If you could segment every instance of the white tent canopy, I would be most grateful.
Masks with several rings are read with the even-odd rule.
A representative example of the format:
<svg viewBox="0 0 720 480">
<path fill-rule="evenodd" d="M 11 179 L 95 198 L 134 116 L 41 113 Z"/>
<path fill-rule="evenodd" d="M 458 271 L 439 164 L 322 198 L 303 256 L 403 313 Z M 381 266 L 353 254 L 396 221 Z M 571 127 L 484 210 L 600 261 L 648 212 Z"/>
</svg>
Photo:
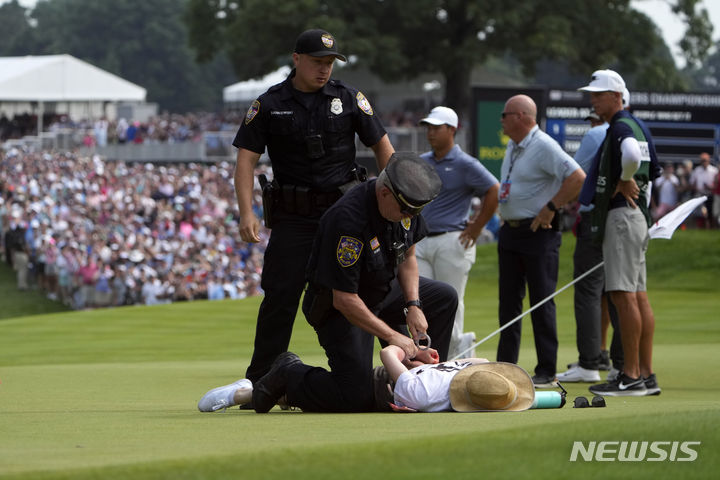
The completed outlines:
<svg viewBox="0 0 720 480">
<path fill-rule="evenodd" d="M 146 89 L 69 55 L 58 55 L 14 57 L 0 57 L 0 101 L 61 102 L 94 101 L 128 101 L 143 102 L 146 97 Z"/>
<path fill-rule="evenodd" d="M 258 80 L 250 80 L 237 83 L 228 86 L 223 89 L 223 99 L 225 103 L 237 102 L 238 103 L 248 103 L 254 100 L 260 95 L 265 92 L 268 88 L 285 80 L 292 70 L 289 66 L 283 66 L 277 70 L 266 75 Z"/>
<path fill-rule="evenodd" d="M 0 57 L 0 104 L 4 103 L 14 105 L 18 108 L 28 108 L 22 106 L 23 102 L 28 103 L 37 115 L 37 133 L 42 132 L 45 103 L 66 103 L 68 107 L 82 103 L 103 105 L 107 102 L 144 102 L 146 97 L 146 89 L 67 54 L 57 55 L 13 57 Z"/>
</svg>

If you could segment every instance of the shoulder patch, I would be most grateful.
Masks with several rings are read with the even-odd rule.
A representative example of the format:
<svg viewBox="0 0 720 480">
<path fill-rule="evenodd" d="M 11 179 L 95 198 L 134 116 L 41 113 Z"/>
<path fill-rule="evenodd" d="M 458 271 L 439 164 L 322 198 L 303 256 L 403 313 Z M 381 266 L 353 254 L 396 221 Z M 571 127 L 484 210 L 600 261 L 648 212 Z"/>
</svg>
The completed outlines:
<svg viewBox="0 0 720 480">
<path fill-rule="evenodd" d="M 372 116 L 373 114 L 373 110 L 370 103 L 364 95 L 359 91 L 356 96 L 357 103 L 360 109 L 366 114 Z"/>
<path fill-rule="evenodd" d="M 363 243 L 359 240 L 353 237 L 342 235 L 339 240 L 336 255 L 338 262 L 343 268 L 353 266 L 359 258 L 363 248 Z"/>
<path fill-rule="evenodd" d="M 245 124 L 248 125 L 255 117 L 259 111 L 260 107 L 260 102 L 256 99 L 249 108 L 246 114 L 245 120 Z"/>
<path fill-rule="evenodd" d="M 401 220 L 401 224 L 403 228 L 407 231 L 409 231 L 411 226 L 412 222 L 411 218 L 404 218 Z"/>
</svg>

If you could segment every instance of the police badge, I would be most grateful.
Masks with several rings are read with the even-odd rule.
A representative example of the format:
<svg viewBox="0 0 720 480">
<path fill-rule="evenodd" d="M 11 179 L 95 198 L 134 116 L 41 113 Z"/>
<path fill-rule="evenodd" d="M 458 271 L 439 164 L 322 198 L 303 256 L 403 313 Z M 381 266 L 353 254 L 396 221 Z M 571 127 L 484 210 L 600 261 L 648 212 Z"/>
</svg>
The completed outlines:
<svg viewBox="0 0 720 480">
<path fill-rule="evenodd" d="M 342 102 L 340 98 L 334 98 L 331 102 L 330 110 L 332 114 L 339 115 L 343 110 Z"/>
<path fill-rule="evenodd" d="M 342 235 L 339 240 L 336 255 L 339 264 L 343 267 L 349 267 L 355 264 L 359 258 L 364 244 L 358 239 L 348 236 Z"/>
<path fill-rule="evenodd" d="M 402 227 L 407 231 L 409 231 L 412 223 L 412 220 L 409 218 L 402 218 L 401 223 Z"/>
</svg>

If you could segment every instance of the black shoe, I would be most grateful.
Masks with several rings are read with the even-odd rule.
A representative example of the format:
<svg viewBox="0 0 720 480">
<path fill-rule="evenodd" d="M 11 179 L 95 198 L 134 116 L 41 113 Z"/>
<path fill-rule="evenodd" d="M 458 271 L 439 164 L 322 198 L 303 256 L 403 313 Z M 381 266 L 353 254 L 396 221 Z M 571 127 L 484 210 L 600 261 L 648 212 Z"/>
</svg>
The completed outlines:
<svg viewBox="0 0 720 480">
<path fill-rule="evenodd" d="M 555 388 L 557 385 L 555 376 L 543 375 L 537 374 L 532 377 L 532 380 L 535 388 Z"/>
<path fill-rule="evenodd" d="M 276 358 L 267 374 L 262 377 L 253 385 L 252 404 L 257 413 L 266 413 L 275 406 L 277 402 L 286 392 L 287 380 L 287 368 L 293 365 L 301 363 L 301 361 L 297 355 L 291 352 L 284 352 Z"/>
<path fill-rule="evenodd" d="M 392 411 L 390 403 L 394 402 L 393 389 L 393 383 L 385 367 L 383 366 L 376 366 L 373 370 L 373 381 L 374 387 L 375 407 L 376 411 Z"/>
<path fill-rule="evenodd" d="M 647 395 L 647 391 L 643 377 L 641 376 L 635 379 L 629 377 L 623 373 L 620 373 L 617 378 L 613 381 L 602 384 L 594 385 L 589 387 L 589 391 L 597 395 L 608 396 L 643 396 Z"/>
<path fill-rule="evenodd" d="M 598 365 L 598 370 L 604 371 L 608 371 L 611 369 L 611 365 L 609 355 L 609 351 L 607 350 L 602 350 L 600 354 L 600 361 Z"/>
<path fill-rule="evenodd" d="M 654 373 L 648 377 L 644 379 L 644 383 L 647 391 L 646 395 L 650 396 L 651 395 L 660 395 L 661 389 L 658 384 Z"/>
</svg>

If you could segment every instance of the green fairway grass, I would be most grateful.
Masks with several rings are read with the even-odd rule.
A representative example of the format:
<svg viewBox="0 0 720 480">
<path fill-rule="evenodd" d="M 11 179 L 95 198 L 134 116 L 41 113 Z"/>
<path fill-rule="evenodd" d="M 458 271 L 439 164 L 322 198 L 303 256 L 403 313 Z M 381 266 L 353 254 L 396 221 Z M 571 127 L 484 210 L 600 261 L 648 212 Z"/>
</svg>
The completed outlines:
<svg viewBox="0 0 720 480">
<path fill-rule="evenodd" d="M 600 478 L 716 478 L 720 462 L 720 374 L 720 232 L 678 231 L 672 240 L 652 240 L 648 257 L 649 296 L 656 315 L 654 366 L 663 393 L 657 397 L 607 398 L 607 408 L 533 410 L 515 413 L 357 414 L 310 414 L 276 409 L 264 416 L 235 408 L 210 414 L 197 412 L 196 402 L 208 389 L 242 378 L 251 354 L 259 298 L 74 312 L 40 313 L 25 299 L 26 315 L 0 315 L 0 404 L 0 478 L 37 479 L 231 479 L 363 479 Z M 631 441 L 700 442 L 695 462 L 625 462 L 569 461 L 574 442 Z M 497 329 L 497 262 L 495 245 L 482 245 L 466 294 L 466 330 L 474 330 L 479 339 Z M 558 371 L 577 358 L 571 287 L 556 297 L 559 338 Z M 312 329 L 299 315 L 290 348 L 309 364 L 327 365 Z M 573 236 L 564 235 L 558 288 L 571 281 Z M 530 321 L 524 321 L 520 365 L 532 372 L 535 356 Z M 478 347 L 477 355 L 494 359 L 497 336 Z M 566 384 L 571 402 L 578 394 L 592 398 L 585 384 Z M 15 291 L 5 284 L 0 309 L 13 309 Z"/>
<path fill-rule="evenodd" d="M 70 310 L 70 309 L 59 302 L 49 300 L 37 290 L 29 290 L 21 291 L 17 289 L 16 273 L 8 267 L 6 263 L 0 262 L 0 320 L 14 317 L 57 312 Z"/>
</svg>

